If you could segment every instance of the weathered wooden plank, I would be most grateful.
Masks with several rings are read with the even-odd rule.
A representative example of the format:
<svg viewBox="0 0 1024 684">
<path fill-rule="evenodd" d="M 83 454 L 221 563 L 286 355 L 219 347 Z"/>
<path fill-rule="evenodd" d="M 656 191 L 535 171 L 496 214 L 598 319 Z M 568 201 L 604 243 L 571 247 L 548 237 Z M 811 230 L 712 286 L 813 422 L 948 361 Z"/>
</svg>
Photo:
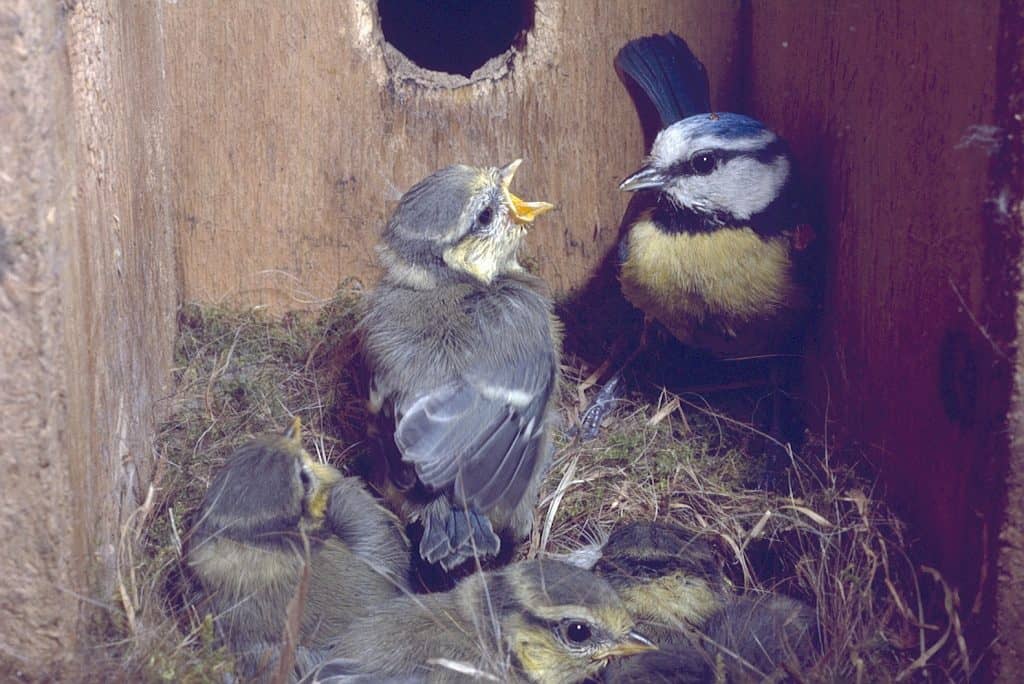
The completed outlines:
<svg viewBox="0 0 1024 684">
<path fill-rule="evenodd" d="M 585 0 L 536 2 L 535 27 L 506 75 L 456 87 L 427 87 L 399 77 L 387 66 L 396 56 L 381 44 L 372 1 L 339 2 L 181 3 L 168 7 L 168 69 L 174 104 L 170 114 L 181 269 L 185 298 L 301 307 L 329 296 L 340 280 L 353 275 L 370 282 L 377 277 L 374 248 L 388 213 L 403 190 L 433 170 L 450 163 L 501 164 L 519 156 L 526 159 L 515 185 L 522 196 L 553 201 L 560 209 L 540 222 L 528 241 L 543 274 L 562 293 L 580 284 L 612 243 L 627 197 L 616 190 L 616 182 L 634 168 L 644 151 L 634 106 L 611 66 L 614 54 L 631 36 L 673 29 L 687 36 L 708 64 L 716 90 L 726 102 L 734 92 L 737 2 L 688 1 L 596 3 Z"/>
<path fill-rule="evenodd" d="M 76 3 L 0 2 L 0 78 L 6 98 L 0 112 L 0 380 L 0 532 L 6 548 L 0 560 L 0 623 L 17 629 L 5 629 L 0 650 L 0 680 L 57 678 L 79 644 L 82 614 L 113 597 L 112 587 L 121 523 L 139 502 L 151 479 L 157 400 L 168 393 L 176 297 L 176 276 L 166 179 L 167 148 L 163 146 L 163 117 L 168 107 L 162 77 L 161 9 L 101 1 Z"/>
</svg>

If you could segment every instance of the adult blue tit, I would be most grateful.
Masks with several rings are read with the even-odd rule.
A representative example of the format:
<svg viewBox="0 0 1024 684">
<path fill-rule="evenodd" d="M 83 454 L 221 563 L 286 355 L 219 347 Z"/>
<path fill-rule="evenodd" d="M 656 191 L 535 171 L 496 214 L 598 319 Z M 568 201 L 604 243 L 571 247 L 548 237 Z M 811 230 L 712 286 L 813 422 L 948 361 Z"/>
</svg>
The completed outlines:
<svg viewBox="0 0 1024 684">
<path fill-rule="evenodd" d="M 362 325 L 365 354 L 372 377 L 369 408 L 378 417 L 375 425 L 382 447 L 380 469 L 393 496 L 397 492 L 404 517 L 423 522 L 419 550 L 422 559 L 450 570 L 469 559 L 496 555 L 501 547 L 500 533 L 519 540 L 530 532 L 539 484 L 550 460 L 550 431 L 560 352 L 560 326 L 553 314 L 551 298 L 543 281 L 524 270 L 516 255 L 533 219 L 552 208 L 547 202 L 524 202 L 508 189 L 521 160 L 499 168 L 449 166 L 420 181 L 403 196 L 388 223 L 379 250 L 385 274 L 370 297 Z"/>
<path fill-rule="evenodd" d="M 623 222 L 619 247 L 619 278 L 624 296 L 650 320 L 657 321 L 684 345 L 724 358 L 793 354 L 800 346 L 811 308 L 810 285 L 814 271 L 814 235 L 786 143 L 763 123 L 745 115 L 711 111 L 707 71 L 682 39 L 671 33 L 634 39 L 622 48 L 614 62 L 625 78 L 635 83 L 656 108 L 662 124 L 644 164 L 621 182 L 620 189 L 644 194 L 631 204 Z"/>
<path fill-rule="evenodd" d="M 204 608 L 213 615 L 218 636 L 235 655 L 238 673 L 248 680 L 272 681 L 277 677 L 290 611 L 297 616 L 298 632 L 292 640 L 296 664 L 307 668 L 351 620 L 366 613 L 375 602 L 408 592 L 409 547 L 396 518 L 376 501 L 356 478 L 343 477 L 335 468 L 312 458 L 301 445 L 301 425 L 297 418 L 285 434 L 258 436 L 234 452 L 213 479 L 203 501 L 187 545 L 186 561 L 204 591 Z"/>
<path fill-rule="evenodd" d="M 619 52 L 615 64 L 651 98 L 664 126 L 656 137 L 645 165 L 622 181 L 620 188 L 627 191 L 653 190 L 654 203 L 631 222 L 620 242 L 621 282 L 626 297 L 683 342 L 729 356 L 776 349 L 794 337 L 793 318 L 807 308 L 808 300 L 794 256 L 809 246 L 810 230 L 786 144 L 761 122 L 740 114 L 710 112 L 708 84 L 704 69 L 682 39 L 672 33 L 633 40 Z"/>
<path fill-rule="evenodd" d="M 553 560 L 527 560 L 491 572 L 478 572 L 463 579 L 450 591 L 401 597 L 378 604 L 373 614 L 350 624 L 329 657 L 309 680 L 326 684 L 344 684 L 359 682 L 453 682 L 488 681 L 569 684 L 587 680 L 616 659 L 650 651 L 655 648 L 643 634 L 635 630 L 633 620 L 613 588 L 599 576 L 580 568 Z"/>
</svg>

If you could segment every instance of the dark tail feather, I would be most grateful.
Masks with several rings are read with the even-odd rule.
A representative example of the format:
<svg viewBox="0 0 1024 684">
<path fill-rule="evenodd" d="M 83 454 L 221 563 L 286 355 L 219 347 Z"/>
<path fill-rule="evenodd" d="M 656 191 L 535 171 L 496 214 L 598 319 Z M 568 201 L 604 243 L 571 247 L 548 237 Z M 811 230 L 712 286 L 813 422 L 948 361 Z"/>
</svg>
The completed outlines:
<svg viewBox="0 0 1024 684">
<path fill-rule="evenodd" d="M 682 119 L 711 110 L 708 76 L 704 66 L 680 37 L 671 32 L 664 35 L 653 35 L 632 40 L 621 49 L 615 59 L 616 66 L 638 84 L 652 101 L 661 119 L 663 128 Z"/>
</svg>

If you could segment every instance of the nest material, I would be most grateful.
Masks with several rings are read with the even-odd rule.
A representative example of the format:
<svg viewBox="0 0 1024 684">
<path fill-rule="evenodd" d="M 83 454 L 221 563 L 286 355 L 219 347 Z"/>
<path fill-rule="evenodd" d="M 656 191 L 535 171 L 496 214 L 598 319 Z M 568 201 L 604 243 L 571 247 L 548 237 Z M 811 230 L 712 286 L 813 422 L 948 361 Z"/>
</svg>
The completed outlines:
<svg viewBox="0 0 1024 684">
<path fill-rule="evenodd" d="M 625 402 L 594 441 L 580 443 L 563 435 L 541 494 L 532 539 L 519 550 L 520 556 L 567 553 L 600 538 L 619 522 L 655 519 L 702 531 L 719 552 L 736 591 L 772 590 L 786 593 L 816 606 L 825 653 L 812 670 L 794 675 L 798 681 L 886 682 L 933 677 L 955 681 L 969 680 L 970 664 L 960 628 L 958 599 L 934 570 L 916 567 L 907 556 L 902 524 L 872 493 L 872 483 L 836 462 L 827 445 L 812 442 L 792 458 L 789 495 L 770 494 L 747 487 L 757 479 L 758 459 L 745 453 L 753 429 L 715 411 L 702 401 L 664 393 L 655 403 Z M 188 305 L 180 311 L 172 415 L 159 430 L 157 476 L 148 498 L 127 523 L 121 544 L 117 595 L 100 602 L 109 607 L 90 635 L 97 654 L 82 674 L 87 680 L 111 671 L 138 681 L 210 681 L 232 669 L 231 655 L 217 645 L 210 620 L 184 568 L 180 549 L 211 476 L 231 451 L 257 432 L 281 430 L 295 414 L 303 419 L 305 446 L 319 458 L 348 471 L 362 451 L 364 389 L 356 371 L 355 326 L 361 299 L 358 287 L 343 289 L 323 310 L 276 318 L 260 311 Z M 561 408 L 564 426 L 575 425 L 593 384 L 573 362 L 567 369 Z"/>
</svg>

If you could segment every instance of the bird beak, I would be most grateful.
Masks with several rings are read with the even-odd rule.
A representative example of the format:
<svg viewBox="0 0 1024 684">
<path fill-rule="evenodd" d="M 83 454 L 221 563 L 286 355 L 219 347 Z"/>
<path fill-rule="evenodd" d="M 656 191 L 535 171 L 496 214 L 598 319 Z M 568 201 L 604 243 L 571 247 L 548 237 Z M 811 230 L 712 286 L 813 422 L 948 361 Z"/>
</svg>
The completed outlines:
<svg viewBox="0 0 1024 684">
<path fill-rule="evenodd" d="M 532 223 L 536 217 L 554 208 L 553 204 L 541 201 L 535 202 L 525 202 L 510 192 L 509 186 L 514 175 L 523 160 L 517 159 L 504 167 L 499 171 L 503 190 L 510 210 L 510 214 L 514 222 L 521 225 Z"/>
<path fill-rule="evenodd" d="M 301 420 L 299 416 L 295 416 L 291 425 L 286 430 L 284 433 L 284 437 L 289 440 L 298 445 L 301 445 L 302 435 L 302 431 Z"/>
<path fill-rule="evenodd" d="M 630 631 L 627 636 L 626 639 L 602 652 L 600 657 L 604 659 L 612 657 L 623 657 L 630 656 L 654 650 L 659 650 L 657 646 L 645 637 L 634 631 Z"/>
<path fill-rule="evenodd" d="M 622 181 L 619 186 L 620 190 L 631 192 L 644 189 L 660 187 L 664 184 L 666 178 L 660 170 L 650 165 L 646 165 L 635 172 Z"/>
</svg>

